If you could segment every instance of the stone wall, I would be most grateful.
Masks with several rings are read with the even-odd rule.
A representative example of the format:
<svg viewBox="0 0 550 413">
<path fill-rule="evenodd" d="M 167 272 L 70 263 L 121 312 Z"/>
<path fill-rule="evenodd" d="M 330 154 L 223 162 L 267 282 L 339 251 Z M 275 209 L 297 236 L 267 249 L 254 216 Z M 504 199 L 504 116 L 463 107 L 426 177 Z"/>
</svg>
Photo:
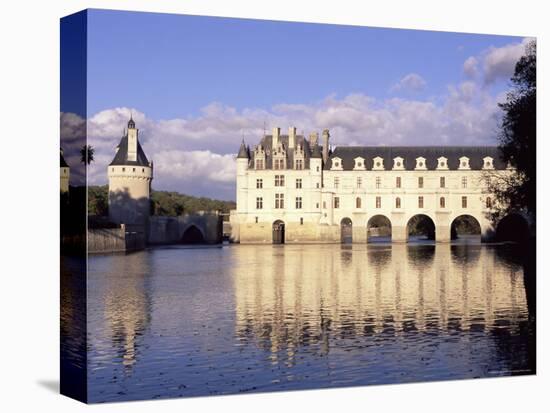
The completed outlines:
<svg viewBox="0 0 550 413">
<path fill-rule="evenodd" d="M 116 228 L 94 228 L 88 229 L 88 253 L 101 253 L 122 252 L 140 250 L 146 247 L 145 232 L 143 227 L 129 226 L 122 224 Z"/>
<path fill-rule="evenodd" d="M 149 244 L 173 244 L 182 243 L 185 233 L 193 227 L 199 231 L 203 239 L 205 244 L 214 244 L 222 242 L 223 222 L 223 217 L 215 212 L 198 212 L 197 214 L 193 214 L 174 217 L 154 216 L 150 217 L 149 224 L 148 240 Z"/>
</svg>

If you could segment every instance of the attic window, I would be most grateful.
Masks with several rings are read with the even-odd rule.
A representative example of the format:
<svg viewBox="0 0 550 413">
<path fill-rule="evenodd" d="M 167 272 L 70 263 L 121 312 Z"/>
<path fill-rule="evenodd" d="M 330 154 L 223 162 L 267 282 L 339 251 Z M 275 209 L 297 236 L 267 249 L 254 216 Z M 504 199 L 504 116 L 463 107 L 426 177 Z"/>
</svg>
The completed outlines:
<svg viewBox="0 0 550 413">
<path fill-rule="evenodd" d="M 469 158 L 464 156 L 459 159 L 460 163 L 459 169 L 470 169 L 469 160 Z"/>
<path fill-rule="evenodd" d="M 380 162 L 376 162 L 376 166 L 379 167 L 381 166 L 381 163 Z"/>
<path fill-rule="evenodd" d="M 493 158 L 488 156 L 484 158 L 483 159 L 484 163 L 483 164 L 483 169 L 494 169 L 493 160 Z"/>
</svg>

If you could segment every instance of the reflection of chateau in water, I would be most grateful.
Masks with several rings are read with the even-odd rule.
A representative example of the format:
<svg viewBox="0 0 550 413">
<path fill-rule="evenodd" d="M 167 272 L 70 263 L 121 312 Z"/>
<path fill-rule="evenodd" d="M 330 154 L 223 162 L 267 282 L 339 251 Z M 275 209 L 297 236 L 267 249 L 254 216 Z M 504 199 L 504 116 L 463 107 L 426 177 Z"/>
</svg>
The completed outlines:
<svg viewBox="0 0 550 413">
<path fill-rule="evenodd" d="M 141 255 L 137 254 L 132 256 L 131 260 L 123 259 L 119 256 L 112 256 L 112 262 L 107 264 L 109 269 L 105 276 L 106 283 L 101 284 L 103 290 L 100 294 L 92 293 L 103 300 L 101 308 L 104 313 L 98 316 L 104 324 L 104 328 L 100 328 L 90 339 L 92 347 L 101 353 L 102 350 L 109 351 L 111 347 L 115 347 L 121 363 L 126 373 L 130 373 L 133 366 L 136 363 L 140 348 L 140 341 L 150 323 L 151 315 L 151 290 L 149 286 L 151 271 L 146 254 Z M 102 333 L 109 337 L 101 336 Z"/>
<path fill-rule="evenodd" d="M 397 338 L 417 333 L 448 335 L 463 332 L 486 334 L 504 325 L 513 334 L 519 334 L 520 322 L 526 320 L 528 315 L 521 267 L 505 264 L 496 258 L 494 250 L 474 245 L 440 246 L 423 246 L 389 245 L 378 247 L 320 247 L 323 251 L 288 247 L 258 251 L 262 256 L 262 266 L 249 266 L 247 255 L 242 253 L 234 271 L 236 310 L 236 334 L 271 352 L 273 361 L 277 361 L 278 352 L 285 351 L 287 361 L 292 364 L 295 352 L 300 346 L 318 346 L 318 354 L 326 354 L 331 351 L 331 340 L 355 339 L 371 336 L 375 339 L 380 336 Z"/>
</svg>

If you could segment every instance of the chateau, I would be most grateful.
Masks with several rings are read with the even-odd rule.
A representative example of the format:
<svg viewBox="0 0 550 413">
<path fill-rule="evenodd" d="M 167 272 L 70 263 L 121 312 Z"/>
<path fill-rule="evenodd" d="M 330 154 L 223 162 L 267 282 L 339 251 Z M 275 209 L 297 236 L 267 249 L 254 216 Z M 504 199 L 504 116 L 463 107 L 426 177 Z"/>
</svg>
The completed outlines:
<svg viewBox="0 0 550 413">
<path fill-rule="evenodd" d="M 237 156 L 236 197 L 237 206 L 230 216 L 233 241 L 242 243 L 329 242 L 344 242 L 365 243 L 391 226 L 391 239 L 395 242 L 406 242 L 409 238 L 411 222 L 421 217 L 431 223 L 433 230 L 432 238 L 439 242 L 451 241 L 455 220 L 465 216 L 477 223 L 483 240 L 489 239 L 495 231 L 487 217 L 495 202 L 487 187 L 487 181 L 493 174 L 508 174 L 511 170 L 502 162 L 498 147 L 446 146 L 401 147 L 341 146 L 331 149 L 329 130 L 323 130 L 321 143 L 316 131 L 307 138 L 296 134 L 296 128 L 290 127 L 287 135 L 282 135 L 279 128 L 274 128 L 271 135 L 265 135 L 257 145 L 251 148 L 242 143 Z"/>
</svg>

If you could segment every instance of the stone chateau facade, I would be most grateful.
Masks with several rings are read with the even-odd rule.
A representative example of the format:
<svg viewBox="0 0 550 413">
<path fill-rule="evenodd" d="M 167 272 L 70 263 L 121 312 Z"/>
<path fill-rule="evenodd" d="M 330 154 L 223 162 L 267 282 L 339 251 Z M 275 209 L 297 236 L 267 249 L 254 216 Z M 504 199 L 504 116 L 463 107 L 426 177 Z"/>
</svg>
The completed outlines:
<svg viewBox="0 0 550 413">
<path fill-rule="evenodd" d="M 494 231 L 487 217 L 495 202 L 486 185 L 492 174 L 511 173 L 502 161 L 497 147 L 446 146 L 400 147 L 341 146 L 330 149 L 330 130 L 323 130 L 321 143 L 316 131 L 307 138 L 296 133 L 296 128 L 291 127 L 286 135 L 281 134 L 280 128 L 274 128 L 271 135 L 265 135 L 252 149 L 243 142 L 237 156 L 236 197 L 237 208 L 230 215 L 233 242 L 246 243 L 306 243 L 351 241 L 355 243 L 365 243 L 380 230 L 380 222 L 384 221 L 391 225 L 391 237 L 394 242 L 408 241 L 411 219 L 418 216 L 426 217 L 433 223 L 435 240 L 441 242 L 450 241 L 454 220 L 465 215 L 477 221 L 481 230 L 482 239 L 489 239 Z"/>
</svg>

